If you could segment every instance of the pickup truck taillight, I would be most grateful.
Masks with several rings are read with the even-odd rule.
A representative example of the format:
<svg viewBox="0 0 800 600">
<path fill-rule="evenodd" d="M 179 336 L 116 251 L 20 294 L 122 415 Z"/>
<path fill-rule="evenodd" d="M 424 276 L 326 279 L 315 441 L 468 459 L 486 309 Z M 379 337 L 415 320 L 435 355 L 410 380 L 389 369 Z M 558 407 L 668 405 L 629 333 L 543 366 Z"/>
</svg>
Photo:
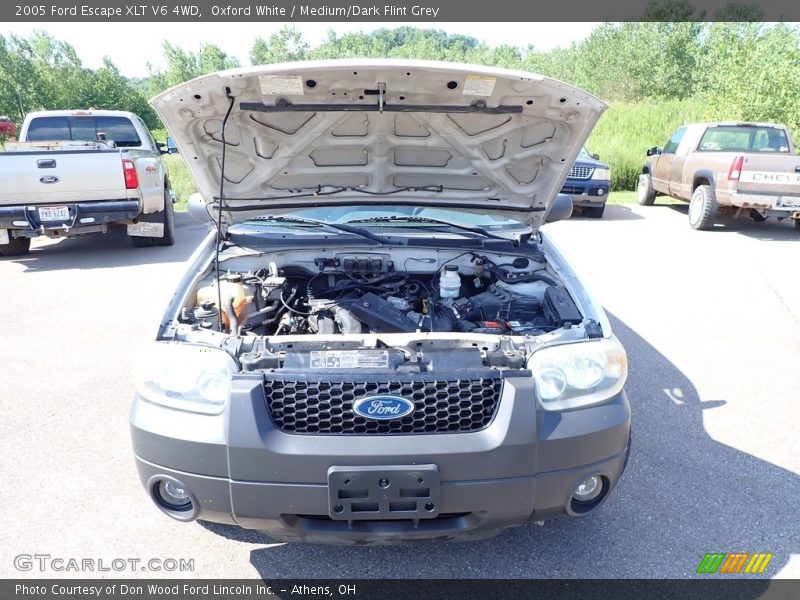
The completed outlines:
<svg viewBox="0 0 800 600">
<path fill-rule="evenodd" d="M 132 160 L 124 159 L 122 161 L 123 172 L 125 181 L 126 189 L 134 189 L 138 188 L 138 177 L 135 166 Z"/>
<path fill-rule="evenodd" d="M 728 177 L 729 180 L 738 181 L 740 177 L 743 164 L 744 156 L 737 156 L 732 162 L 729 170 Z"/>
</svg>

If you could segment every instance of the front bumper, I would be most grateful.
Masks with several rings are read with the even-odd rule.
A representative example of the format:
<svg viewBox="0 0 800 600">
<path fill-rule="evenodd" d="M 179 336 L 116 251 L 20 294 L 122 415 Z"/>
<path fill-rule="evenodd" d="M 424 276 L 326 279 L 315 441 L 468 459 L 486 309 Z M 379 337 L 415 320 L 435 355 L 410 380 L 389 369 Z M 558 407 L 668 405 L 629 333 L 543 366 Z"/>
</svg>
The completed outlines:
<svg viewBox="0 0 800 600">
<path fill-rule="evenodd" d="M 594 180 L 590 179 L 586 180 L 567 179 L 560 193 L 569 195 L 572 199 L 574 207 L 590 207 L 599 206 L 605 204 L 610 188 L 610 182 L 606 180 Z"/>
<path fill-rule="evenodd" d="M 536 409 L 532 379 L 506 378 L 498 410 L 492 423 L 481 431 L 466 433 L 404 435 L 314 435 L 282 433 L 274 427 L 267 410 L 260 377 L 236 379 L 231 402 L 223 415 L 211 416 L 187 413 L 155 405 L 136 396 L 131 414 L 132 439 L 140 479 L 152 496 L 159 480 L 175 478 L 192 491 L 193 510 L 171 515 L 182 520 L 202 519 L 264 531 L 275 539 L 344 543 L 380 543 L 424 539 L 471 539 L 489 536 L 509 527 L 567 515 L 579 516 L 570 506 L 576 483 L 593 474 L 602 475 L 608 491 L 612 490 L 624 470 L 630 434 L 630 410 L 624 391 L 603 405 L 561 413 L 548 413 Z M 388 467 L 413 469 L 424 465 L 435 466 L 441 479 L 435 518 L 408 519 L 344 520 L 332 518 L 327 476 L 331 467 Z"/>
<path fill-rule="evenodd" d="M 40 218 L 38 205 L 0 206 L 0 229 L 16 230 L 16 235 L 29 237 L 56 232 L 62 232 L 67 235 L 74 235 L 80 233 L 82 229 L 91 230 L 96 230 L 98 226 L 108 225 L 112 223 L 133 220 L 140 214 L 140 204 L 138 199 L 122 199 L 116 200 L 57 204 L 68 208 L 69 216 L 66 220 L 54 221 L 44 221 Z"/>
</svg>

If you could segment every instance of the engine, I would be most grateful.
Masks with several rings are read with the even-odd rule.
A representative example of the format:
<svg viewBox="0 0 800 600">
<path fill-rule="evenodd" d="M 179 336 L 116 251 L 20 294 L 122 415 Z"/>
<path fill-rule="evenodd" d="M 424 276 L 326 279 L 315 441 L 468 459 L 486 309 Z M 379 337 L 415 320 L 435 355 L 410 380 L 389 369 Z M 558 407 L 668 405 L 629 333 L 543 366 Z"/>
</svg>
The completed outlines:
<svg viewBox="0 0 800 600">
<path fill-rule="evenodd" d="M 526 272 L 529 260 L 517 257 L 512 263 L 499 265 L 485 257 L 472 256 L 468 264 L 441 264 L 437 271 L 423 272 L 396 269 L 394 262 L 386 255 L 342 256 L 314 259 L 315 271 L 303 265 L 286 264 L 280 269 L 273 261 L 267 268 L 251 272 L 226 272 L 218 280 L 211 276 L 198 286 L 195 306 L 184 308 L 179 321 L 198 327 L 242 335 L 291 335 L 436 332 L 463 332 L 522 335 L 544 333 L 569 323 L 576 324 L 583 318 L 566 290 L 540 266 Z"/>
</svg>

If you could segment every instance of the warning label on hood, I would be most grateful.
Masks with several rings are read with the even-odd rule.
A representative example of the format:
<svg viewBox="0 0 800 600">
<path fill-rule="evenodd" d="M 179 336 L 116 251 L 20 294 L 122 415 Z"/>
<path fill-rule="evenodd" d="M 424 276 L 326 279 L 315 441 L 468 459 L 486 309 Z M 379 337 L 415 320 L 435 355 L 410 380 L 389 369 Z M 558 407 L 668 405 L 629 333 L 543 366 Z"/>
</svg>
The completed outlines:
<svg viewBox="0 0 800 600">
<path fill-rule="evenodd" d="M 279 95 L 283 94 L 292 95 L 304 95 L 302 76 L 292 76 L 260 75 L 259 80 L 262 94 L 267 95 Z"/>
<path fill-rule="evenodd" d="M 353 351 L 312 351 L 310 365 L 312 369 L 363 369 L 388 368 L 388 351 L 385 350 L 379 351 L 355 350 Z"/>
<path fill-rule="evenodd" d="M 463 89 L 463 95 L 487 96 L 491 96 L 493 92 L 496 80 L 495 77 L 480 76 L 474 75 L 470 75 L 466 77 Z"/>
</svg>

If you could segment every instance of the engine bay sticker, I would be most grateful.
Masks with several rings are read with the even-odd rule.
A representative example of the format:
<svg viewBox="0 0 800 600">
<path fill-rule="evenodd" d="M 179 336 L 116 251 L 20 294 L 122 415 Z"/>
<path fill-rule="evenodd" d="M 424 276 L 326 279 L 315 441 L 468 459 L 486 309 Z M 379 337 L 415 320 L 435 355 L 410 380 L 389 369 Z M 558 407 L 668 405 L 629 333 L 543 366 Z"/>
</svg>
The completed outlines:
<svg viewBox="0 0 800 600">
<path fill-rule="evenodd" d="M 466 77 L 463 90 L 463 95 L 486 96 L 491 96 L 496 82 L 496 78 L 492 77 L 479 76 L 475 75 L 470 75 Z"/>
<path fill-rule="evenodd" d="M 259 78 L 262 94 L 267 95 L 280 95 L 284 94 L 295 95 L 304 95 L 303 81 L 301 76 L 289 76 L 263 75 Z"/>
<path fill-rule="evenodd" d="M 312 369 L 353 369 L 376 368 L 388 368 L 388 351 L 366 351 L 356 350 L 354 351 L 312 351 L 310 365 Z"/>
</svg>

